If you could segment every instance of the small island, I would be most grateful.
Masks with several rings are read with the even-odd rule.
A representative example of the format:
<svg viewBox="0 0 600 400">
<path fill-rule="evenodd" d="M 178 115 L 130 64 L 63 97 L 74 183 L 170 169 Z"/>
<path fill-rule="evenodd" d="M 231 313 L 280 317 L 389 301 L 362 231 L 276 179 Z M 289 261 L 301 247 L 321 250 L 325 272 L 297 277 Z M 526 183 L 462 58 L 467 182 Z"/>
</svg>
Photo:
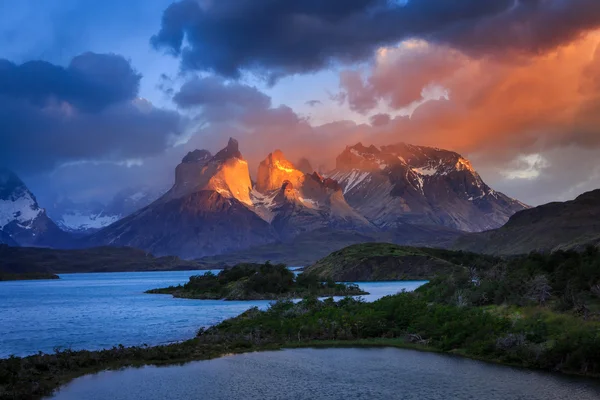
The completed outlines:
<svg viewBox="0 0 600 400">
<path fill-rule="evenodd" d="M 154 294 L 168 294 L 178 298 L 213 300 L 272 300 L 302 298 L 309 296 L 327 297 L 336 296 L 354 296 L 368 294 L 360 289 L 357 284 L 344 284 L 336 283 L 332 280 L 320 281 L 316 275 L 304 274 L 296 275 L 283 264 L 272 264 L 268 262 L 264 264 L 240 264 L 232 268 L 223 270 L 217 275 L 210 272 L 203 275 L 192 276 L 185 285 L 173 286 L 166 288 L 149 290 L 145 293 Z"/>
<path fill-rule="evenodd" d="M 31 280 L 47 280 L 60 279 L 58 275 L 51 273 L 38 272 L 22 273 L 4 273 L 0 272 L 0 281 L 8 281 Z"/>
</svg>

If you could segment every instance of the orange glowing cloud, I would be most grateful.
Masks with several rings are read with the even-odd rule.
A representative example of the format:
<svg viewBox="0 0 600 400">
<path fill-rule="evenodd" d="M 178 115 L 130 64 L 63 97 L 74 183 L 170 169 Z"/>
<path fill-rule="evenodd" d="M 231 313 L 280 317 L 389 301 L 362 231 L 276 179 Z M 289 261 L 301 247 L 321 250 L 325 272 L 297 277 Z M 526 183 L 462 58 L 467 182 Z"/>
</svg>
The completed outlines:
<svg viewBox="0 0 600 400">
<path fill-rule="evenodd" d="M 490 56 L 475 58 L 448 47 L 419 42 L 412 42 L 380 52 L 374 68 L 364 82 L 344 75 L 341 82 L 350 106 L 355 110 L 368 112 L 373 104 L 383 101 L 393 108 L 399 110 L 420 99 L 424 88 L 433 85 L 444 89 L 448 96 L 447 100 L 427 101 L 415 110 L 411 117 L 398 117 L 380 130 L 379 141 L 405 141 L 450 148 L 469 153 L 490 150 L 499 155 L 503 149 L 520 150 L 574 143 L 596 144 L 600 138 L 599 96 L 600 82 L 600 32 L 593 32 L 568 44 L 535 56 L 495 57 Z"/>
</svg>

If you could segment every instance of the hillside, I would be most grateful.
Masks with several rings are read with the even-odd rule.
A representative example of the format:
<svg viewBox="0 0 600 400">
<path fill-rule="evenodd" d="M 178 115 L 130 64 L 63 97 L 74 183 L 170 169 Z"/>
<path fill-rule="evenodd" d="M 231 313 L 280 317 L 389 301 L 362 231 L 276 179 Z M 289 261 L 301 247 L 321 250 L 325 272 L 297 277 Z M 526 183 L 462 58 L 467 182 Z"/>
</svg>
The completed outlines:
<svg viewBox="0 0 600 400">
<path fill-rule="evenodd" d="M 430 279 L 439 274 L 444 274 L 459 270 L 464 270 L 475 263 L 479 265 L 490 265 L 497 261 L 496 258 L 469 253 L 449 251 L 440 249 L 422 248 L 399 246 L 387 243 L 369 243 L 350 246 L 333 253 L 312 265 L 304 271 L 308 274 L 315 274 L 322 279 L 332 278 L 336 281 L 343 281 L 347 282 L 358 281 L 418 280 L 425 279 Z"/>
<path fill-rule="evenodd" d="M 573 249 L 580 250 L 589 245 L 597 246 L 600 242 L 600 189 L 582 194 L 573 201 L 551 203 L 517 213 L 501 228 L 485 232 L 466 235 L 458 239 L 452 247 L 457 250 L 461 250 L 500 255 L 525 254 L 533 251 L 544 252 Z"/>
<path fill-rule="evenodd" d="M 223 255 L 201 258 L 200 260 L 208 264 L 223 265 L 223 264 L 232 265 L 239 263 L 261 263 L 267 261 L 295 266 L 306 266 L 314 263 L 333 252 L 355 244 L 379 242 L 401 243 L 406 245 L 419 246 L 425 246 L 436 245 L 440 247 L 446 247 L 452 244 L 461 233 L 447 228 L 432 226 L 425 227 L 419 226 L 405 225 L 393 231 L 383 232 L 367 232 L 363 233 L 352 231 L 322 229 L 300 234 L 292 240 L 254 247 L 246 250 Z"/>
<path fill-rule="evenodd" d="M 6 245 L 0 245 L 0 273 L 14 274 L 33 273 L 70 273 L 93 272 L 120 272 L 141 271 L 188 270 L 203 269 L 204 265 L 193 261 L 184 261 L 176 257 L 157 257 L 140 250 L 129 248 L 112 248 L 108 247 L 79 250 L 58 250 L 38 248 L 10 247 Z"/>
</svg>

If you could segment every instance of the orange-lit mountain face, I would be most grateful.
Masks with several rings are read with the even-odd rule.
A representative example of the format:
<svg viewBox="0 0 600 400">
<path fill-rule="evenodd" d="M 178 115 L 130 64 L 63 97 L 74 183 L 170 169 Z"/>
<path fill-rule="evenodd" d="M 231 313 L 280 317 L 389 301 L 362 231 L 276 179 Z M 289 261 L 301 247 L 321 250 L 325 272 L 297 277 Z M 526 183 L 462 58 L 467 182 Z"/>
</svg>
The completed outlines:
<svg viewBox="0 0 600 400">
<path fill-rule="evenodd" d="M 248 165 L 239 151 L 238 142 L 234 139 L 230 139 L 227 146 L 213 157 L 208 150 L 196 150 L 188 154 L 176 168 L 175 186 L 165 196 L 164 201 L 172 200 L 191 193 L 205 190 L 217 192 L 227 198 L 233 198 L 247 205 L 251 205 L 250 194 L 252 187 Z"/>
<path fill-rule="evenodd" d="M 205 150 L 197 150 L 188 154 L 176 169 L 175 183 L 170 191 L 149 206 L 93 235 L 89 243 L 138 247 L 159 255 L 172 254 L 190 258 L 227 253 L 278 241 L 288 241 L 311 232 L 353 232 L 368 235 L 386 232 L 402 243 L 414 231 L 428 227 L 444 229 L 446 234 L 451 230 L 477 231 L 499 227 L 516 211 L 523 209 L 524 205 L 492 190 L 484 183 L 468 161 L 456 153 L 439 149 L 401 144 L 379 148 L 360 144 L 347 148 L 337 159 L 337 168 L 324 176 L 314 171 L 306 160 L 301 162 L 303 171 L 288 160 L 279 149 L 271 153 L 259 165 L 255 185 L 251 181 L 248 166 L 240 151 L 236 140 L 230 139 L 226 147 L 215 155 Z"/>
<path fill-rule="evenodd" d="M 367 231 L 375 229 L 369 221 L 349 206 L 344 197 L 341 186 L 334 180 L 322 176 L 315 172 L 310 174 L 302 172 L 286 159 L 280 150 L 276 150 L 267 157 L 259 166 L 256 185 L 253 194 L 253 204 L 256 212 L 273 226 L 283 239 L 290 239 L 303 232 L 325 228 L 334 229 L 347 229 L 359 231 Z"/>
</svg>

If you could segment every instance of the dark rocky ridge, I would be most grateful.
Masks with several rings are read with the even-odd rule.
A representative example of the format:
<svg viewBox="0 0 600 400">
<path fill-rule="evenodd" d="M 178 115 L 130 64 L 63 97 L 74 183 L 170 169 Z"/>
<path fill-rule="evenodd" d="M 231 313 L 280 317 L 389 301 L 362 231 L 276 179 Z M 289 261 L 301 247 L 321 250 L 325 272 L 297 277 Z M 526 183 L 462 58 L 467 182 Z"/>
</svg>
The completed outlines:
<svg viewBox="0 0 600 400">
<path fill-rule="evenodd" d="M 502 228 L 475 234 L 465 235 L 458 240 L 453 247 L 459 249 L 492 254 L 503 254 L 507 255 L 528 253 L 532 251 L 545 252 L 574 249 L 579 251 L 589 245 L 596 246 L 600 245 L 600 189 L 583 194 L 572 201 L 551 203 L 516 213 Z"/>
</svg>

